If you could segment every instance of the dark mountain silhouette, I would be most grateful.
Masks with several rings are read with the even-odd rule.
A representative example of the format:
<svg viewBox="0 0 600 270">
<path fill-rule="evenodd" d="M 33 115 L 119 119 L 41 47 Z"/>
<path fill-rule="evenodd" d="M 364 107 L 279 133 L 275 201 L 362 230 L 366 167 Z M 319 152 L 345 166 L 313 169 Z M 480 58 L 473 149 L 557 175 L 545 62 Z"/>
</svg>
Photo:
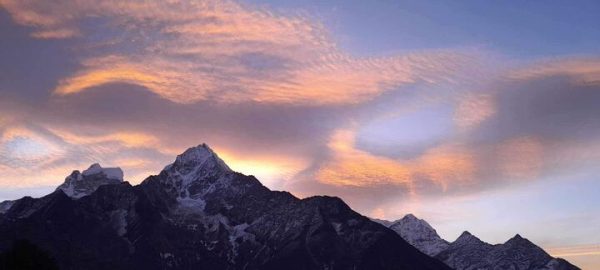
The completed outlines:
<svg viewBox="0 0 600 270">
<path fill-rule="evenodd" d="M 49 257 L 55 258 L 60 269 L 293 269 L 451 269 L 443 263 L 420 252 L 391 230 L 353 211 L 340 198 L 321 196 L 299 199 L 287 192 L 272 191 L 262 185 L 256 178 L 232 171 L 207 145 L 201 145 L 187 150 L 157 175 L 151 176 L 135 187 L 121 180 L 122 174 L 117 168 L 106 169 L 96 164 L 82 172 L 74 171 L 55 192 L 41 198 L 28 197 L 0 204 L 0 252 L 10 254 L 13 241 L 24 239 L 48 252 Z"/>
<path fill-rule="evenodd" d="M 9 249 L 1 253 L 0 254 L 0 269 L 7 270 L 55 270 L 59 269 L 55 260 L 51 258 L 49 254 L 35 245 L 26 240 L 15 240 Z"/>
</svg>

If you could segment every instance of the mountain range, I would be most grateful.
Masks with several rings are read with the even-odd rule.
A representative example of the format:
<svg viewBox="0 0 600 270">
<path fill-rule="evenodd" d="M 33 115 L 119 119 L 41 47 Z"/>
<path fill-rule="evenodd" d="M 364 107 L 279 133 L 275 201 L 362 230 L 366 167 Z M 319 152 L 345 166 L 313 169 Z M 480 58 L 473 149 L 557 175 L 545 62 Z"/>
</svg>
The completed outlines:
<svg viewBox="0 0 600 270">
<path fill-rule="evenodd" d="M 150 176 L 135 187 L 123 180 L 123 172 L 118 168 L 104 168 L 97 163 L 82 172 L 73 171 L 55 191 L 41 198 L 26 197 L 13 201 L 5 201 L 0 204 L 0 268 L 5 269 L 255 269 L 425 269 L 452 269 L 439 260 L 422 253 L 393 231 L 355 212 L 338 197 L 317 196 L 300 199 L 287 192 L 269 190 L 254 177 L 233 172 L 207 145 L 203 144 L 185 151 L 157 175 Z M 47 267 L 32 267 L 33 258 L 44 258 Z"/>
<path fill-rule="evenodd" d="M 503 244 L 493 245 L 484 242 L 467 232 L 451 243 L 441 238 L 427 222 L 410 214 L 394 222 L 370 219 L 355 212 L 338 197 L 317 196 L 300 199 L 287 192 L 269 190 L 254 177 L 232 171 L 209 146 L 204 144 L 187 149 L 157 175 L 150 176 L 134 187 L 123 179 L 123 171 L 119 168 L 104 168 L 97 163 L 82 171 L 73 171 L 55 191 L 41 198 L 26 197 L 0 203 L 0 269 L 285 269 L 289 270 L 302 269 L 363 269 L 368 270 L 387 269 L 457 269 L 572 270 L 578 268 L 561 259 L 553 258 L 534 244 L 518 235 Z"/>
<path fill-rule="evenodd" d="M 396 232 L 409 243 L 424 253 L 445 263 L 456 270 L 474 270 L 479 269 L 502 270 L 506 269 L 519 270 L 575 270 L 579 268 L 560 258 L 554 258 L 542 249 L 518 234 L 504 243 L 493 245 L 482 241 L 467 231 L 463 232 L 454 242 L 449 242 L 441 238 L 433 227 L 424 220 L 418 218 L 410 213 L 397 221 L 374 220 L 388 227 Z"/>
</svg>

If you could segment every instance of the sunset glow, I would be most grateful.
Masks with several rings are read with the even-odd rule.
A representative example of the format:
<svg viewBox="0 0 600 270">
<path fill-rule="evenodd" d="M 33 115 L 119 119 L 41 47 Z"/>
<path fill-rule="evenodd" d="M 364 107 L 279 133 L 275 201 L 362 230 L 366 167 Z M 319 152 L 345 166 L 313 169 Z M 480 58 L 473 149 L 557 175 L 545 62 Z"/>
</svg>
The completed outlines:
<svg viewBox="0 0 600 270">
<path fill-rule="evenodd" d="M 392 221 L 410 212 L 429 221 L 445 239 L 455 240 L 466 229 L 495 244 L 519 232 L 557 256 L 564 257 L 584 269 L 600 269 L 600 95 L 600 5 L 590 1 L 554 3 L 498 3 L 494 8 L 476 2 L 396 1 L 272 1 L 268 0 L 146 1 L 40 1 L 0 0 L 0 190 L 0 201 L 26 196 L 33 189 L 52 191 L 74 170 L 86 169 L 91 163 L 122 167 L 126 181 L 137 184 L 163 168 L 188 147 L 208 143 L 234 171 L 256 176 L 265 186 L 303 197 L 322 194 L 342 197 L 358 213 Z"/>
</svg>

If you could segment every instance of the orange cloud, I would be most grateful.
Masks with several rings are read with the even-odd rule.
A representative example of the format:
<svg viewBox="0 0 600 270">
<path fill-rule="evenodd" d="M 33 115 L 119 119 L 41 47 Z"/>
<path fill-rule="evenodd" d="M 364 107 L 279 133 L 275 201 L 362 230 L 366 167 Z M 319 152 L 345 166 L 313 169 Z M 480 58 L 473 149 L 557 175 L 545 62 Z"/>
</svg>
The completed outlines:
<svg viewBox="0 0 600 270">
<path fill-rule="evenodd" d="M 510 179 L 531 179 L 537 176 L 541 170 L 543 162 L 543 146 L 539 139 L 532 137 L 517 137 L 519 138 L 510 139 L 504 142 L 500 143 L 497 147 L 496 153 L 498 157 L 499 163 L 498 165 L 503 177 Z"/>
<path fill-rule="evenodd" d="M 488 94 L 468 94 L 460 100 L 454 115 L 454 120 L 458 127 L 464 130 L 468 130 L 477 126 L 487 119 L 493 116 L 496 112 L 495 104 L 492 96 Z"/>
<path fill-rule="evenodd" d="M 303 159 L 286 156 L 275 156 L 265 155 L 261 153 L 257 153 L 251 156 L 240 155 L 232 151 L 215 146 L 215 150 L 218 154 L 231 169 L 247 175 L 253 175 L 263 183 L 267 187 L 275 189 L 280 189 L 289 180 L 302 170 L 308 166 L 308 161 Z"/>
<path fill-rule="evenodd" d="M 94 144 L 108 142 L 117 142 L 126 147 L 156 147 L 160 142 L 158 138 L 152 135 L 138 132 L 119 132 L 97 135 L 79 135 L 60 129 L 50 128 L 49 130 L 56 135 L 60 137 L 65 141 L 71 144 L 80 145 Z"/>
<path fill-rule="evenodd" d="M 429 150 L 416 160 L 412 162 L 414 169 L 414 174 L 419 175 L 435 183 L 442 188 L 443 191 L 447 191 L 450 184 L 459 185 L 469 184 L 473 179 L 477 168 L 473 154 L 457 146 L 444 145 Z"/>
<path fill-rule="evenodd" d="M 355 148 L 355 133 L 351 130 L 339 130 L 332 137 L 328 145 L 332 153 L 332 157 L 322 165 L 315 175 L 320 182 L 333 185 L 358 187 L 384 185 L 394 185 L 403 187 L 412 194 L 415 195 L 419 181 L 427 181 L 433 183 L 444 191 L 448 189 L 450 184 L 461 185 L 469 183 L 472 179 L 475 173 L 474 157 L 467 151 L 457 146 L 443 146 L 431 149 L 418 158 L 407 160 L 398 160 L 375 155 Z"/>
<path fill-rule="evenodd" d="M 351 104 L 367 101 L 395 88 L 420 81 L 432 83 L 451 82 L 456 71 L 474 60 L 461 53 L 438 51 L 417 53 L 401 56 L 370 58 L 355 58 L 341 51 L 328 34 L 324 26 L 304 16 L 284 16 L 262 9 L 229 1 L 179 1 L 175 2 L 121 1 L 60 1 L 49 4 L 32 1 L 0 0 L 16 22 L 34 28 L 33 36 L 39 38 L 59 38 L 87 34 L 78 27 L 81 22 L 91 17 L 107 19 L 106 40 L 84 42 L 82 48 L 100 46 L 103 50 L 83 51 L 82 69 L 61 81 L 53 92 L 59 95 L 71 95 L 106 83 L 121 82 L 140 85 L 162 97 L 177 103 L 192 103 L 202 100 L 216 100 L 222 102 L 257 102 L 302 104 L 306 105 Z M 124 47 L 135 48 L 124 55 L 121 51 Z M 124 33 L 128 40 L 121 39 Z"/>
<path fill-rule="evenodd" d="M 600 59 L 591 57 L 593 58 L 577 58 L 541 61 L 532 65 L 510 72 L 508 77 L 512 79 L 530 79 L 551 76 L 569 76 L 576 82 L 583 84 L 600 84 Z"/>
<path fill-rule="evenodd" d="M 32 127 L 22 124 L 4 127 L 0 132 L 0 186 L 23 187 L 46 185 L 57 185 L 73 170 L 87 168 L 90 164 L 98 162 L 108 166 L 122 166 L 126 171 L 126 179 L 133 182 L 139 182 L 152 173 L 156 173 L 157 169 L 165 165 L 166 161 L 161 159 L 161 153 L 170 157 L 181 151 L 161 146 L 160 140 L 156 136 L 138 132 L 87 133 L 86 135 L 77 134 L 64 129 L 56 128 L 47 128 L 39 126 Z M 151 148 L 159 152 L 152 158 L 148 157 L 147 153 L 133 151 L 142 148 Z"/>
<path fill-rule="evenodd" d="M 321 166 L 317 173 L 317 179 L 324 183 L 343 186 L 366 186 L 382 184 L 389 184 L 400 185 L 412 190 L 412 180 L 409 168 L 392 159 L 372 155 L 369 153 L 354 148 L 355 139 L 353 130 L 338 130 L 332 137 L 328 145 L 333 155 L 332 159 Z"/>
<path fill-rule="evenodd" d="M 548 253 L 555 257 L 573 257 L 577 256 L 600 255 L 600 245 L 579 245 L 575 246 L 557 247 L 548 248 L 546 249 Z"/>
</svg>

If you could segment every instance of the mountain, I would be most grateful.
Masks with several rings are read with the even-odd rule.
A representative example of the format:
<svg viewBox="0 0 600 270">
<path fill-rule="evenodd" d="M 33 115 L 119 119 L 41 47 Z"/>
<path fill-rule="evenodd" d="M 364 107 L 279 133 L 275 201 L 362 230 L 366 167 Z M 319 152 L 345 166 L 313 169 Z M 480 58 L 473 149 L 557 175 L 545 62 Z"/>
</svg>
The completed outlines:
<svg viewBox="0 0 600 270">
<path fill-rule="evenodd" d="M 467 231 L 463 232 L 454 242 L 449 243 L 441 238 L 437 233 L 426 221 L 416 218 L 413 214 L 409 214 L 397 221 L 389 223 L 388 227 L 395 231 L 408 242 L 423 252 L 444 262 L 449 266 L 458 270 L 468 270 L 485 269 L 498 270 L 502 269 L 523 270 L 575 270 L 579 268 L 560 258 L 553 258 L 542 249 L 518 234 L 503 244 L 492 245 L 481 240 Z"/>
<path fill-rule="evenodd" d="M 123 171 L 119 168 L 103 168 L 99 163 L 95 163 L 81 173 L 78 171 L 73 171 L 57 189 L 61 190 L 68 196 L 74 198 L 80 198 L 88 195 L 94 192 L 99 186 L 107 184 L 117 184 L 123 181 Z"/>
<path fill-rule="evenodd" d="M 518 234 L 503 244 L 492 245 L 488 244 L 465 232 L 443 252 L 439 253 L 436 257 L 455 269 L 463 269 L 467 270 L 476 269 L 525 269 L 529 270 L 546 269 L 550 270 L 567 269 L 580 269 L 561 259 L 553 258 L 542 249 Z M 463 235 L 469 235 L 464 238 Z"/>
<path fill-rule="evenodd" d="M 426 221 L 416 218 L 413 214 L 409 214 L 402 218 L 392 223 L 388 227 L 396 232 L 409 243 L 424 253 L 430 256 L 434 256 L 448 247 L 449 243 L 438 235 L 434 228 L 431 227 Z"/>
<path fill-rule="evenodd" d="M 82 172 L 75 171 L 52 193 L 40 198 L 25 197 L 21 199 L 0 204 L 0 254 L 8 252 L 15 242 L 24 240 L 48 254 L 63 269 L 340 269 L 451 269 L 443 263 L 420 252 L 391 230 L 353 211 L 338 197 L 318 196 L 299 199 L 287 192 L 272 191 L 265 187 L 254 177 L 232 171 L 206 144 L 187 149 L 157 175 L 150 176 L 139 185 L 133 186 L 122 179 L 122 171 L 117 168 L 103 168 L 97 164 Z"/>
</svg>

